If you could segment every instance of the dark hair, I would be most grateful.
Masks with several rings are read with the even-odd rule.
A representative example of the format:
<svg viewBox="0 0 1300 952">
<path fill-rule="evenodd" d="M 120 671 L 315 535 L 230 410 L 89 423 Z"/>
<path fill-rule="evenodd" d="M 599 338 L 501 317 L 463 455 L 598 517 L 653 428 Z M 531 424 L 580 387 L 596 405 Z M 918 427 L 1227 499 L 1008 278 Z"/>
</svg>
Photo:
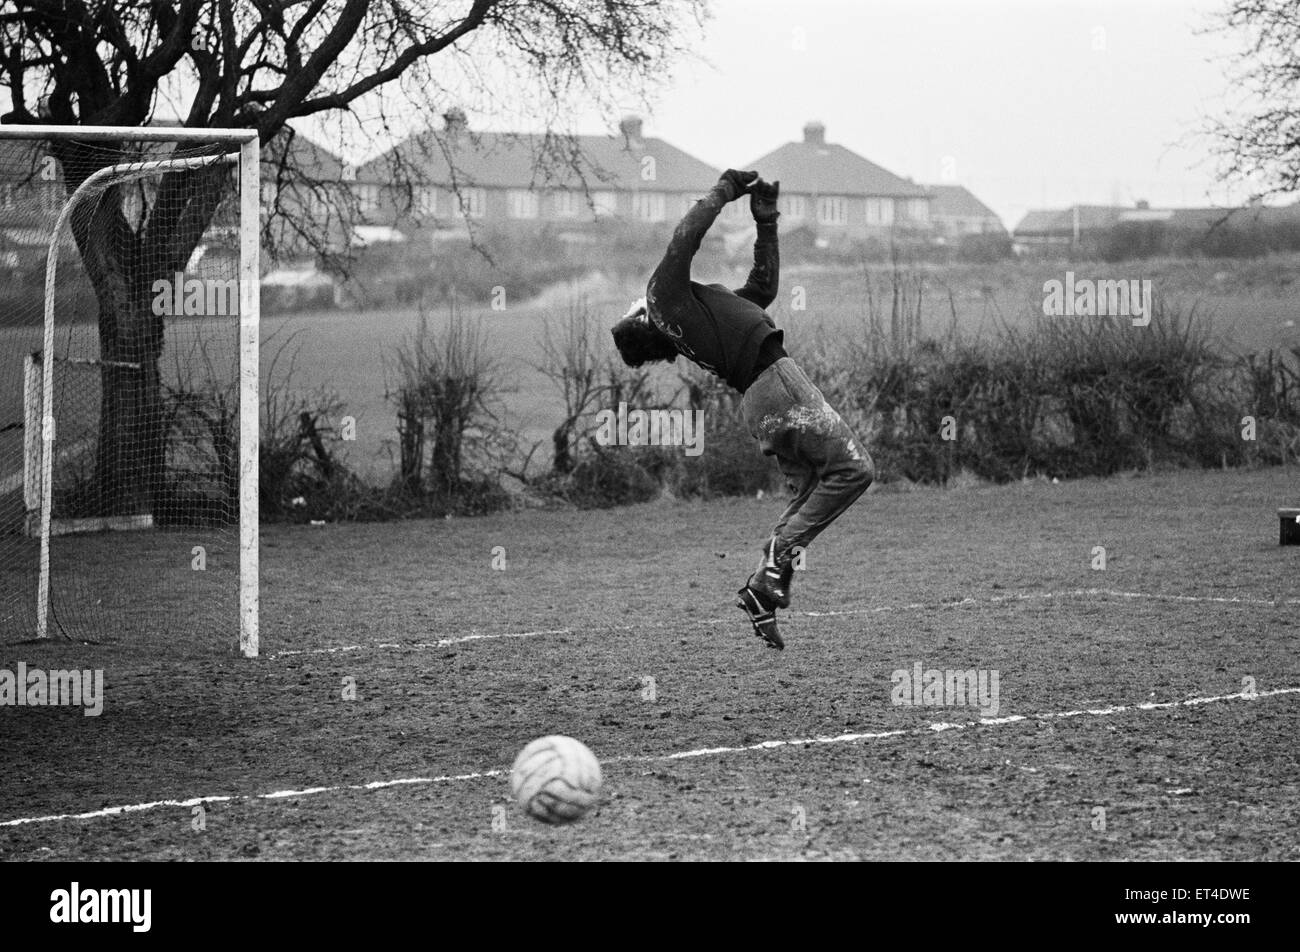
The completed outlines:
<svg viewBox="0 0 1300 952">
<path fill-rule="evenodd" d="M 674 360 L 678 353 L 671 339 L 655 327 L 646 318 L 626 317 L 614 325 L 611 332 L 617 349 L 624 362 L 631 367 L 639 367 L 646 363 L 663 360 L 668 361 Z"/>
</svg>

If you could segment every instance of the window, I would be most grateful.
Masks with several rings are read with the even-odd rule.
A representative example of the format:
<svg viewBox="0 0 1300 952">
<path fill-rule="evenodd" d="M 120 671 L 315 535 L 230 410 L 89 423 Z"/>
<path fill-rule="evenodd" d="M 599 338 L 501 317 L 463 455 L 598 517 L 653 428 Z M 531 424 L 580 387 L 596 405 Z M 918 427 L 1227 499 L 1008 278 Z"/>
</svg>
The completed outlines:
<svg viewBox="0 0 1300 952">
<path fill-rule="evenodd" d="M 632 212 L 634 216 L 644 221 L 656 222 L 665 220 L 665 194 L 658 192 L 634 192 L 632 198 Z"/>
<path fill-rule="evenodd" d="M 606 217 L 614 215 L 617 210 L 617 198 L 616 193 L 609 191 L 600 191 L 590 194 L 596 217 Z"/>
<path fill-rule="evenodd" d="M 487 197 L 485 189 L 474 187 L 461 187 L 458 194 L 452 192 L 453 206 L 466 218 L 481 218 L 485 216 L 486 212 Z"/>
<path fill-rule="evenodd" d="M 377 211 L 379 206 L 379 186 L 374 184 L 359 184 L 354 187 L 358 210 L 363 214 Z"/>
<path fill-rule="evenodd" d="M 907 204 L 907 216 L 909 220 L 916 222 L 927 222 L 929 219 L 929 202 L 925 199 L 910 199 Z"/>
<path fill-rule="evenodd" d="M 554 218 L 574 218 L 579 215 L 583 202 L 584 197 L 581 193 L 566 189 L 554 191 L 552 195 L 552 207 Z"/>
<path fill-rule="evenodd" d="M 437 216 L 438 202 L 438 189 L 433 186 L 418 186 L 413 197 L 414 212 L 419 216 L 432 217 Z"/>
<path fill-rule="evenodd" d="M 327 215 L 328 211 L 326 204 L 318 189 L 313 188 L 308 190 L 306 203 L 308 217 L 314 219 L 318 219 Z"/>
<path fill-rule="evenodd" d="M 884 226 L 892 225 L 894 219 L 894 204 L 891 199 L 881 198 L 867 198 L 866 203 L 866 221 L 867 225 Z"/>
<path fill-rule="evenodd" d="M 537 194 L 530 190 L 516 190 L 508 191 L 508 215 L 514 219 L 534 219 L 538 217 L 539 206 Z"/>
<path fill-rule="evenodd" d="M 826 197 L 818 200 L 818 220 L 821 224 L 832 225 L 844 225 L 847 221 L 847 199 L 840 197 Z"/>
<path fill-rule="evenodd" d="M 783 216 L 792 219 L 804 219 L 807 213 L 806 207 L 807 203 L 805 196 L 791 195 L 780 197 L 778 204 L 778 209 Z"/>
</svg>

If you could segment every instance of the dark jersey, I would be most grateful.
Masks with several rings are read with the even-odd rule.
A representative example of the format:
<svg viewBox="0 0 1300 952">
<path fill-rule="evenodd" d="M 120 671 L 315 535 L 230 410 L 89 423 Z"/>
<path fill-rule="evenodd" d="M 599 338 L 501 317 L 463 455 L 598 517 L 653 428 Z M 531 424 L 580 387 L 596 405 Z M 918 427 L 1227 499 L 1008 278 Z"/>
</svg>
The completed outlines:
<svg viewBox="0 0 1300 952">
<path fill-rule="evenodd" d="M 764 310 L 775 298 L 778 286 L 779 262 L 776 222 L 758 223 L 753 266 L 745 286 L 733 291 L 720 284 L 700 284 L 689 279 L 691 262 L 703 238 L 724 206 L 732 199 L 731 186 L 721 181 L 687 213 L 675 230 L 666 254 L 649 281 L 646 298 L 648 317 L 657 328 L 672 339 L 678 352 L 743 393 L 750 385 L 766 356 L 779 351 L 784 336 Z"/>
</svg>

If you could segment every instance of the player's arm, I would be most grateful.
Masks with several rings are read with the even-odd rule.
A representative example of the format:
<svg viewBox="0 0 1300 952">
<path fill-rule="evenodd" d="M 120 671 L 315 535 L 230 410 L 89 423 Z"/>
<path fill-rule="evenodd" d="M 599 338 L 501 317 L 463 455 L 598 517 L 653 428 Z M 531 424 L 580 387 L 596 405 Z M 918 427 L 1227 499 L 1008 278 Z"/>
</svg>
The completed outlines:
<svg viewBox="0 0 1300 952">
<path fill-rule="evenodd" d="M 705 235 L 725 205 L 748 192 L 749 187 L 758 179 L 757 172 L 744 172 L 728 169 L 710 191 L 689 210 L 676 228 L 664 257 L 650 279 L 647 296 L 652 303 L 657 296 L 656 289 L 684 287 L 689 282 L 691 262 Z"/>
<path fill-rule="evenodd" d="M 743 287 L 735 290 L 737 294 L 766 309 L 776 297 L 779 284 L 779 254 L 777 233 L 779 182 L 767 183 L 759 179 L 751 187 L 750 196 L 751 212 L 755 221 L 757 234 L 754 246 L 754 262 L 746 283 Z"/>
</svg>

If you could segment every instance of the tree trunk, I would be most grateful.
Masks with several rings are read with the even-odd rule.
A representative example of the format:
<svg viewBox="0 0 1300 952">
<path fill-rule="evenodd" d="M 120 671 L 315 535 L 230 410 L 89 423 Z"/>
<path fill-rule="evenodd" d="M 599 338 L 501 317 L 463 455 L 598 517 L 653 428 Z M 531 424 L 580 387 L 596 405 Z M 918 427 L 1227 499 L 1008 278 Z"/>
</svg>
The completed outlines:
<svg viewBox="0 0 1300 952">
<path fill-rule="evenodd" d="M 423 415 L 408 393 L 402 393 L 402 403 L 398 413 L 399 455 L 399 475 L 400 483 L 407 492 L 418 495 L 422 488 L 422 474 L 424 458 L 425 424 Z"/>
<path fill-rule="evenodd" d="M 124 301 L 115 288 L 139 283 L 139 265 L 121 261 L 115 271 L 94 282 L 99 293 L 102 386 L 96 478 L 102 515 L 154 514 L 161 504 L 165 485 L 166 438 L 161 386 L 160 363 L 163 341 L 163 319 L 150 313 L 149 301 L 129 292 Z"/>
<path fill-rule="evenodd" d="M 571 444 L 573 425 L 570 420 L 566 420 L 563 424 L 555 429 L 552 436 L 553 448 L 553 463 L 552 468 L 554 472 L 562 475 L 572 472 L 574 465 Z"/>
<path fill-rule="evenodd" d="M 161 360 L 164 344 L 164 315 L 153 313 L 155 279 L 171 280 L 183 270 L 227 193 L 228 171 L 215 166 L 206 169 L 168 172 L 158 175 L 147 215 L 134 216 L 136 225 L 124 214 L 122 186 L 112 186 L 81 201 L 70 216 L 71 230 L 97 300 L 102 387 L 95 478 L 99 515 L 154 514 L 164 499 L 167 437 L 161 378 Z M 104 143 L 97 147 L 66 141 L 55 148 L 69 196 L 95 171 L 126 160 L 127 154 Z"/>
</svg>

